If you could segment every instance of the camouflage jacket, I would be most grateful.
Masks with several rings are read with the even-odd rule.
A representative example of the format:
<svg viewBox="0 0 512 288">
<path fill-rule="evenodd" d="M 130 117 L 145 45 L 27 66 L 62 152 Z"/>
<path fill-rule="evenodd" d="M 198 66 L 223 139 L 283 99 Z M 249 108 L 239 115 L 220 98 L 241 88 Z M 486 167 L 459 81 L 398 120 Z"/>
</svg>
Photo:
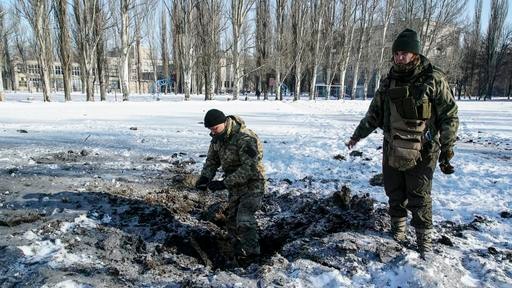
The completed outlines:
<svg viewBox="0 0 512 288">
<path fill-rule="evenodd" d="M 229 188 L 245 185 L 249 180 L 264 180 L 264 167 L 262 162 L 263 154 L 263 148 L 261 143 L 256 134 L 245 126 L 245 122 L 240 117 L 229 115 L 226 120 L 225 137 L 220 140 L 213 138 L 209 148 L 207 158 L 202 170 L 201 175 L 206 177 L 211 180 L 215 175 L 220 166 L 225 174 L 224 183 Z"/>
<path fill-rule="evenodd" d="M 385 135 L 390 132 L 390 99 L 388 93 L 388 89 L 392 80 L 395 80 L 395 86 L 402 86 L 408 85 L 415 87 L 421 85 L 432 104 L 432 111 L 430 119 L 427 120 L 427 127 L 425 133 L 426 142 L 431 142 L 430 149 L 438 149 L 445 150 L 453 147 L 456 139 L 456 133 L 458 128 L 459 122 L 457 114 L 459 109 L 456 104 L 451 90 L 445 76 L 444 72 L 432 65 L 426 57 L 421 56 L 420 62 L 411 75 L 404 77 L 398 73 L 394 73 L 392 67 L 387 77 L 382 80 L 365 116 L 360 122 L 353 134 L 352 138 L 358 139 L 365 138 L 377 128 L 383 129 Z"/>
</svg>

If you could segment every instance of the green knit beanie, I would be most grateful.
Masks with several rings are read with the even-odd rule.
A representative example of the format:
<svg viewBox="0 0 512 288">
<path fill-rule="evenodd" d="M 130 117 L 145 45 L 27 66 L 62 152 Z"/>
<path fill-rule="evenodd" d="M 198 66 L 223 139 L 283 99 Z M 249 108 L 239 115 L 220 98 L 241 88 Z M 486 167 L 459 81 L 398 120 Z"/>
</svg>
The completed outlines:
<svg viewBox="0 0 512 288">
<path fill-rule="evenodd" d="M 398 35 L 392 46 L 392 52 L 394 53 L 397 51 L 402 51 L 411 52 L 416 54 L 420 54 L 420 41 L 416 31 L 415 31 L 411 29 L 405 29 Z"/>
</svg>

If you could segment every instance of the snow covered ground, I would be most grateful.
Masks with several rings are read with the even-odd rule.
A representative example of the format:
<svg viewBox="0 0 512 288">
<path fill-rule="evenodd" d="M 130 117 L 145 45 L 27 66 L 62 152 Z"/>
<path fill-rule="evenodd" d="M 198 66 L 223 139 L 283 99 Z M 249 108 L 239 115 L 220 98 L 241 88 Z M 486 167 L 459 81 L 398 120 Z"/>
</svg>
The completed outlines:
<svg viewBox="0 0 512 288">
<path fill-rule="evenodd" d="M 115 184 L 118 179 L 143 166 L 138 159 L 153 157 L 168 159 L 175 153 L 182 153 L 197 161 L 190 169 L 199 172 L 209 143 L 208 130 L 202 126 L 203 115 L 208 109 L 217 108 L 228 114 L 239 114 L 264 142 L 264 160 L 270 191 L 278 193 L 311 193 L 326 198 L 346 184 L 356 194 L 368 193 L 384 208 L 387 200 L 382 187 L 369 185 L 369 179 L 381 171 L 381 130 L 362 141 L 355 148 L 363 153 L 363 157 L 352 157 L 344 145 L 367 109 L 369 101 L 356 100 L 282 101 L 257 101 L 251 97 L 246 101 L 227 101 L 226 97 L 218 95 L 214 101 L 201 101 L 202 96 L 196 96 L 190 101 L 182 101 L 182 96 L 161 96 L 158 102 L 153 95 L 133 96 L 129 102 L 110 101 L 90 103 L 79 101 L 64 103 L 59 95 L 53 103 L 42 103 L 38 94 L 7 93 L 5 102 L 0 102 L 0 171 L 8 176 L 23 168 L 43 177 L 53 166 L 37 167 L 33 156 L 57 152 L 85 150 L 108 156 L 113 160 L 103 163 L 99 177 Z M 283 282 L 267 286 L 313 287 L 512 287 L 512 172 L 512 101 L 459 101 L 460 128 L 453 163 L 457 173 L 448 176 L 436 171 L 432 191 L 434 220 L 439 240 L 452 227 L 464 227 L 456 237 L 449 236 L 452 246 L 436 243 L 438 253 L 431 262 L 422 261 L 414 250 L 406 249 L 392 262 L 371 261 L 357 268 L 357 272 L 348 274 L 339 269 L 306 259 L 297 259 L 268 267 L 277 270 Z M 20 266 L 41 265 L 51 270 L 86 263 L 99 269 L 103 266 L 93 255 L 71 253 L 59 239 L 45 239 L 35 228 L 20 235 L 7 236 L 12 230 L 4 228 L 0 248 L 13 245 L 5 239 L 19 237 L 19 259 L 9 264 Z M 203 283 L 214 286 L 256 286 L 265 283 L 230 271 L 217 271 Z M 64 235 L 77 227 L 93 230 L 109 221 L 108 216 L 98 219 L 89 214 L 81 214 L 57 228 L 58 235 Z M 0 182 L 0 213 L 18 208 L 12 204 L 27 195 L 12 195 L 17 188 Z M 63 276 L 60 280 L 48 279 L 47 287 L 88 287 L 97 285 L 82 277 Z M 74 191 L 87 191 L 84 183 L 76 183 Z M 165 281 L 158 284 L 149 281 L 147 286 L 166 287 Z M 151 169 L 165 170 L 166 161 Z M 34 193 L 47 193 L 33 186 Z M 334 159 L 336 155 L 344 156 L 345 160 Z M 281 185 L 283 179 L 293 185 Z M 385 234 L 374 240 L 385 239 Z"/>
</svg>

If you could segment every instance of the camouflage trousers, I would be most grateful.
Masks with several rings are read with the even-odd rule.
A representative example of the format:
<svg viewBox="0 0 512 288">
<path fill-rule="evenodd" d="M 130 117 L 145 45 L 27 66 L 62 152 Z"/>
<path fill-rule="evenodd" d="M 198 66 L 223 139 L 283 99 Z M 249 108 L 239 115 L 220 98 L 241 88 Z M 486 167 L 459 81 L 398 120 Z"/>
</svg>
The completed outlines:
<svg viewBox="0 0 512 288">
<path fill-rule="evenodd" d="M 421 155 L 422 159 L 412 168 L 405 171 L 400 171 L 388 165 L 387 157 L 384 153 L 383 162 L 383 175 L 385 192 L 388 197 L 389 209 L 389 215 L 396 218 L 407 217 L 407 209 L 412 213 L 411 227 L 425 229 L 431 229 L 433 225 L 432 222 L 432 203 L 431 192 L 433 175 L 439 153 L 425 148 Z M 385 142 L 383 151 L 387 151 Z"/>
<path fill-rule="evenodd" d="M 226 212 L 226 225 L 228 232 L 233 240 L 232 247 L 234 254 L 240 256 L 255 255 L 259 255 L 260 251 L 258 231 L 258 226 L 255 217 L 255 212 L 260 208 L 262 199 L 265 189 L 265 180 L 251 180 L 248 184 L 230 190 L 229 195 L 228 206 Z"/>
</svg>

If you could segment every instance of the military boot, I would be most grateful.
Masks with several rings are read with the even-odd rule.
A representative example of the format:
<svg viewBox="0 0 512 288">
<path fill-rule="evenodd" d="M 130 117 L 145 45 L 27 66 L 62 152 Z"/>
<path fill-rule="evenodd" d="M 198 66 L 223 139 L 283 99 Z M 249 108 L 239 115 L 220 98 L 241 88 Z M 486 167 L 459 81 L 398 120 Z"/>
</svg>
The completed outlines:
<svg viewBox="0 0 512 288">
<path fill-rule="evenodd" d="M 400 242 L 404 242 L 406 239 L 406 222 L 407 218 L 405 217 L 392 217 L 391 220 L 391 235 L 395 241 Z"/>
<path fill-rule="evenodd" d="M 416 228 L 416 242 L 418 251 L 420 254 L 422 259 L 427 260 L 432 257 L 433 253 L 432 242 L 432 237 L 433 229 L 426 229 Z"/>
</svg>

